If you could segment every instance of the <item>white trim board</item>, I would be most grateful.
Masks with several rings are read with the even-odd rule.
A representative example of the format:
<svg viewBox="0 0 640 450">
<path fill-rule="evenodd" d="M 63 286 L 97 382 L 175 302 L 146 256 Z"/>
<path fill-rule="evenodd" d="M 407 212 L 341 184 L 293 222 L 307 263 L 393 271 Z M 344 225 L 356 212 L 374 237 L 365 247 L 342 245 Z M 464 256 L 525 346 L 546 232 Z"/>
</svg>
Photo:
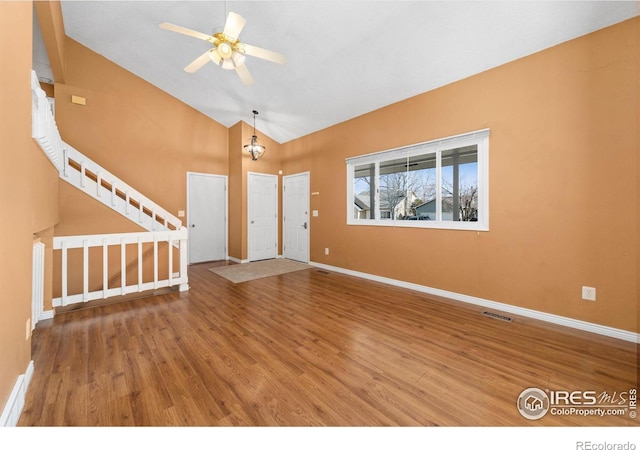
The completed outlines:
<svg viewBox="0 0 640 450">
<path fill-rule="evenodd" d="M 243 264 L 251 262 L 250 260 L 246 259 L 242 260 L 234 257 L 229 256 L 228 258 L 227 256 L 227 260 L 230 261 L 240 264 Z M 279 255 L 276 255 L 275 259 L 282 259 L 285 257 L 281 254 L 277 254 Z"/>
<path fill-rule="evenodd" d="M 230 261 L 240 264 L 248 263 L 250 261 L 247 259 L 241 259 L 230 256 L 229 257 L 228 255 L 227 260 Z"/>
<path fill-rule="evenodd" d="M 20 416 L 25 404 L 26 393 L 33 375 L 34 369 L 34 362 L 30 360 L 25 374 L 19 375 L 0 417 L 0 427 L 13 427 L 17 426 Z"/>
<path fill-rule="evenodd" d="M 53 319 L 55 315 L 55 310 L 51 309 L 52 310 L 47 310 L 43 311 L 40 315 L 40 321 L 45 320 Z"/>
<path fill-rule="evenodd" d="M 320 268 L 373 281 L 379 282 L 428 294 L 489 308 L 551 323 L 635 343 L 640 343 L 640 334 L 629 331 L 547 313 L 462 294 L 389 278 L 328 265 L 310 261 L 310 265 Z"/>
</svg>

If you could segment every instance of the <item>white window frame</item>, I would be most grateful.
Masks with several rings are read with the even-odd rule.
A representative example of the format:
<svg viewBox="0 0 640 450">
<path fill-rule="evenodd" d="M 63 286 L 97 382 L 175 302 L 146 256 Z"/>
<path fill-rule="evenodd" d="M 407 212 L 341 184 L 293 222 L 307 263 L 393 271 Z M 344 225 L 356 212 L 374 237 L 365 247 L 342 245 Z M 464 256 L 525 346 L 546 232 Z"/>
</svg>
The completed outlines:
<svg viewBox="0 0 640 450">
<path fill-rule="evenodd" d="M 489 128 L 389 150 L 349 158 L 345 160 L 347 167 L 347 225 L 382 226 L 479 231 L 489 231 Z M 358 219 L 354 217 L 354 170 L 356 166 L 367 164 L 375 164 L 375 176 L 378 181 L 380 174 L 379 168 L 381 162 L 396 159 L 421 155 L 436 154 L 436 194 L 437 216 L 435 220 L 402 220 L 380 219 L 379 208 L 379 186 L 377 182 L 374 203 L 377 210 L 375 215 L 376 219 Z M 471 145 L 477 145 L 478 191 L 478 221 L 448 221 L 442 220 L 442 177 L 441 156 L 442 152 Z"/>
</svg>

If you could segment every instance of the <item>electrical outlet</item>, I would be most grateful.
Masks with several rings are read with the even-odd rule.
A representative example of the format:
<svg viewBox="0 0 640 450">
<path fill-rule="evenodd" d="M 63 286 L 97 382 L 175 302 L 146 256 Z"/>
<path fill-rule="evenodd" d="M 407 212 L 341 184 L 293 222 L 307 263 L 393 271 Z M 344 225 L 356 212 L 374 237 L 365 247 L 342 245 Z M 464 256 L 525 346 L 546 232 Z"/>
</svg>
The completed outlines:
<svg viewBox="0 0 640 450">
<path fill-rule="evenodd" d="M 325 255 L 329 255 L 329 248 L 325 248 Z"/>
<path fill-rule="evenodd" d="M 584 286 L 582 288 L 582 298 L 583 300 L 596 301 L 596 288 L 592 287 Z"/>
<path fill-rule="evenodd" d="M 26 340 L 30 340 L 29 339 L 31 335 L 31 320 L 29 317 L 26 322 Z"/>
</svg>

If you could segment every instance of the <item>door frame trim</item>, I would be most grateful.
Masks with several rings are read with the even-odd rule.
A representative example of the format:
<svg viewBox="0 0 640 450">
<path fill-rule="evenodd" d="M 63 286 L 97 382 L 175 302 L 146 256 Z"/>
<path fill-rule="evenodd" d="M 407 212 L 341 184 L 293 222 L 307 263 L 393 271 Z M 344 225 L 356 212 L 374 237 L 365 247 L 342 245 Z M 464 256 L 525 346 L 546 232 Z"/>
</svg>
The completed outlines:
<svg viewBox="0 0 640 450">
<path fill-rule="evenodd" d="M 278 250 L 280 242 L 279 241 L 279 228 L 280 224 L 279 205 L 279 191 L 280 181 L 278 175 L 274 174 L 255 172 L 247 171 L 247 182 L 246 186 L 247 192 L 247 216 L 246 220 L 247 232 L 247 259 L 249 262 L 253 261 L 251 249 L 251 233 L 250 229 L 251 211 L 251 200 L 250 177 L 256 175 L 270 177 L 274 179 L 276 184 L 275 191 L 275 215 L 276 213 L 275 222 L 276 226 L 275 230 L 275 258 L 279 258 Z"/>
<path fill-rule="evenodd" d="M 189 217 L 191 205 L 190 202 L 190 188 L 189 184 L 190 176 L 193 175 L 221 178 L 224 180 L 225 194 L 225 221 L 224 230 L 225 260 L 228 260 L 229 248 L 228 243 L 229 229 L 228 231 L 229 212 L 228 214 L 229 204 L 228 175 L 224 175 L 200 172 L 186 171 L 186 200 L 185 223 L 184 225 L 190 234 Z M 191 264 L 190 257 L 190 240 L 188 240 L 189 244 L 187 246 L 187 264 Z"/>
<path fill-rule="evenodd" d="M 311 221 L 312 213 L 310 209 L 310 198 L 311 194 L 310 189 L 310 171 L 301 172 L 284 176 L 283 175 L 282 188 L 283 215 L 281 224 L 282 228 L 283 238 L 283 244 L 287 242 L 286 237 L 286 227 L 284 223 L 285 212 L 286 204 L 286 197 L 284 189 L 285 185 L 285 179 L 303 175 L 306 175 L 307 179 L 307 191 L 308 193 L 306 207 L 307 205 L 308 217 L 308 224 L 307 255 L 307 259 L 306 263 L 309 263 L 311 259 L 310 256 L 310 247 L 311 225 Z M 282 252 L 283 257 L 287 257 L 284 248 Z"/>
</svg>

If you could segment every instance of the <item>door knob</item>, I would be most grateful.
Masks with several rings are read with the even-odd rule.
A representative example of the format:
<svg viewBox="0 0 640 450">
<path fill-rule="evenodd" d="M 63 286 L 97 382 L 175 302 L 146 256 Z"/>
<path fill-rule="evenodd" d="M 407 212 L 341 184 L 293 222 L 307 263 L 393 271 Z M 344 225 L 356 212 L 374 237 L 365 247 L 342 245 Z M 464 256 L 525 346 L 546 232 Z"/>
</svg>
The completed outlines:
<svg viewBox="0 0 640 450">
<path fill-rule="evenodd" d="M 306 221 L 303 225 L 304 229 L 307 229 L 308 227 L 307 223 Z"/>
<path fill-rule="evenodd" d="M 195 227 L 195 224 L 192 224 L 191 227 Z"/>
</svg>

